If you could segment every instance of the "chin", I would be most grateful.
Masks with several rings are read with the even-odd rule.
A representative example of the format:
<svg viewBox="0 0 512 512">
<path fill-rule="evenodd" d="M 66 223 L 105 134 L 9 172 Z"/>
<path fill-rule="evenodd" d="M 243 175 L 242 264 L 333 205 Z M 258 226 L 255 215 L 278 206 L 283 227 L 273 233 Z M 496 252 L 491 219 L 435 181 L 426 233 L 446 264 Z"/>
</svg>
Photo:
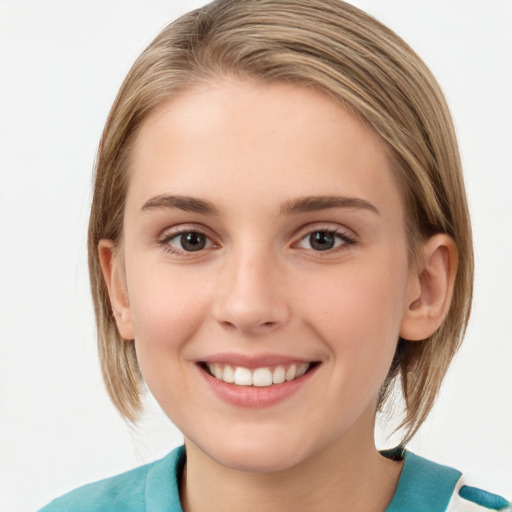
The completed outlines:
<svg viewBox="0 0 512 512">
<path fill-rule="evenodd" d="M 289 433 L 279 437 L 275 432 L 267 437 L 261 433 L 250 436 L 233 434 L 227 439 L 218 440 L 214 444 L 210 438 L 205 444 L 197 444 L 198 448 L 216 463 L 231 470 L 252 473 L 273 473 L 289 469 L 308 459 L 315 451 L 313 446 L 309 446 L 304 440 L 297 440 Z"/>
</svg>

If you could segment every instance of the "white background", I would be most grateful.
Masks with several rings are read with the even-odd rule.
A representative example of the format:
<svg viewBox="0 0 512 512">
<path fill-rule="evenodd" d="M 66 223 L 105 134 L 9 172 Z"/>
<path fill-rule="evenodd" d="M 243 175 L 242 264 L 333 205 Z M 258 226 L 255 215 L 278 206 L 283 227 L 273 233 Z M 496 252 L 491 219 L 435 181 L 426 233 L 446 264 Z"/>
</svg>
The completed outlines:
<svg viewBox="0 0 512 512">
<path fill-rule="evenodd" d="M 128 429 L 108 399 L 99 374 L 86 264 L 86 228 L 90 196 L 90 178 L 101 130 L 120 83 L 137 55 L 172 18 L 205 2 L 197 1 L 112 0 L 54 1 L 0 0 L 0 429 L 0 510 L 8 512 L 37 509 L 51 499 L 79 485 L 115 474 L 163 455 L 181 442 L 181 436 L 152 404 L 141 427 Z M 477 272 L 474 311 L 466 341 L 449 374 L 432 415 L 410 447 L 417 453 L 466 471 L 479 485 L 512 498 L 512 25 L 512 2 L 505 0 L 401 0 L 360 0 L 352 2 L 368 11 L 403 36 L 427 62 L 440 81 L 452 109 L 461 146 L 474 227 Z M 379 433 L 380 446 L 392 445 Z"/>
</svg>

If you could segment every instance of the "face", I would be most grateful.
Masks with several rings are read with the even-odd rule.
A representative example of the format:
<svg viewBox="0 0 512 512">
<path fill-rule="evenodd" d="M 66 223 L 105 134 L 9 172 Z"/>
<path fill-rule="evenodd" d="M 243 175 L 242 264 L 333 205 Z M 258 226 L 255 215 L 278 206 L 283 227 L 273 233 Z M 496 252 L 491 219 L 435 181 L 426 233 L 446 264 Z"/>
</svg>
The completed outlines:
<svg viewBox="0 0 512 512">
<path fill-rule="evenodd" d="M 214 461 L 228 467 L 252 471 L 276 471 L 310 460 L 323 451 L 357 443 L 373 443 L 373 422 L 378 391 L 389 369 L 405 313 L 412 298 L 402 200 L 385 148 L 376 135 L 334 101 L 315 91 L 288 84 L 261 84 L 225 79 L 185 92 L 159 108 L 144 122 L 134 149 L 124 222 L 124 272 L 111 292 L 122 337 L 135 340 L 139 364 L 147 385 L 171 420 L 180 428 L 189 444 Z"/>
</svg>

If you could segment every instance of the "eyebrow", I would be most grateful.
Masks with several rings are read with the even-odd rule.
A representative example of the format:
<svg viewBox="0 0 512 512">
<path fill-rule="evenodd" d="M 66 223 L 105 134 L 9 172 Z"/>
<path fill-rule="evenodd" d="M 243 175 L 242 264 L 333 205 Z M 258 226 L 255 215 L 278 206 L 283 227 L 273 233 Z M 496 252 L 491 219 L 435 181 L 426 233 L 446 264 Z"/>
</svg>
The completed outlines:
<svg viewBox="0 0 512 512">
<path fill-rule="evenodd" d="M 380 216 L 379 210 L 371 203 L 360 198 L 341 196 L 307 196 L 284 202 L 280 209 L 280 213 L 285 215 L 311 212 L 337 208 L 354 208 L 367 210 Z M 209 201 L 188 196 L 162 194 L 154 197 L 145 202 L 141 209 L 143 211 L 161 208 L 172 208 L 205 215 L 219 215 L 219 211 L 214 204 Z"/>
<path fill-rule="evenodd" d="M 152 198 L 145 202 L 140 211 L 150 210 L 160 208 L 173 208 L 185 211 L 207 215 L 218 215 L 219 213 L 216 207 L 211 202 L 193 197 L 177 195 L 169 195 L 163 194 Z"/>
<path fill-rule="evenodd" d="M 307 196 L 285 202 L 281 208 L 281 214 L 289 214 L 304 213 L 336 208 L 353 208 L 367 210 L 376 214 L 380 215 L 379 211 L 372 203 L 360 198 L 341 196 Z"/>
</svg>

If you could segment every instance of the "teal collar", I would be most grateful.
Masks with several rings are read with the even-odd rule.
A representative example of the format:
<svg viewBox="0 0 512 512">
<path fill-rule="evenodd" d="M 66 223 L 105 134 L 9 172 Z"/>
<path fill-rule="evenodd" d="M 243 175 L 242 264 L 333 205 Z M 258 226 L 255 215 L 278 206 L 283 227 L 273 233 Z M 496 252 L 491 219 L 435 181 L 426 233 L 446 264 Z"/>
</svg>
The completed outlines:
<svg viewBox="0 0 512 512">
<path fill-rule="evenodd" d="M 404 464 L 397 488 L 391 502 L 385 512 L 429 512 L 444 512 L 452 496 L 455 486 L 461 475 L 459 471 L 427 460 L 399 447 L 395 449 L 383 452 L 384 456 L 397 460 L 404 458 Z"/>
<path fill-rule="evenodd" d="M 186 458 L 185 451 L 185 446 L 182 445 L 174 450 L 163 459 L 159 461 L 149 468 L 146 481 L 145 496 L 145 502 L 146 510 L 153 512 L 183 512 L 180 501 L 179 492 L 179 484 L 184 467 Z"/>
</svg>

